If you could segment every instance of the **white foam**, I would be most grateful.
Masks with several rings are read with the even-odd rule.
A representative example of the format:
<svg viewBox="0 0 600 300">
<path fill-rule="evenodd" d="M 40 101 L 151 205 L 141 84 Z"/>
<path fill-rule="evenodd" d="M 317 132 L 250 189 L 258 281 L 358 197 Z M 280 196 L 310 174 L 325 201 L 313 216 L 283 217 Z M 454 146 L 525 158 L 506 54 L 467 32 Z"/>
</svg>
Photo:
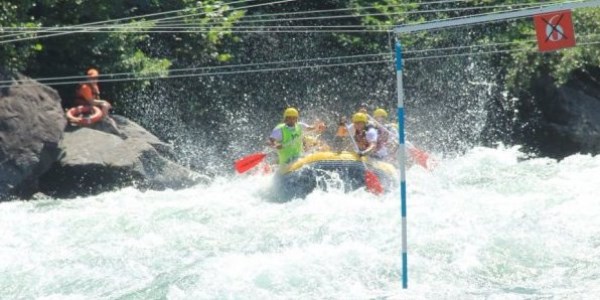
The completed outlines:
<svg viewBox="0 0 600 300">
<path fill-rule="evenodd" d="M 408 171 L 409 291 L 402 290 L 400 283 L 400 211 L 397 191 L 378 198 L 362 190 L 349 193 L 316 191 L 305 199 L 279 204 L 266 201 L 270 185 L 269 176 L 220 178 L 213 183 L 180 191 L 144 192 L 131 188 L 87 198 L 0 203 L 0 293 L 7 298 L 86 299 L 129 297 L 183 299 L 229 298 L 252 299 L 312 299 L 316 298 L 363 299 L 371 297 L 387 297 L 391 299 L 456 298 L 462 299 L 578 298 L 599 292 L 600 277 L 596 275 L 600 262 L 600 206 L 596 189 L 600 184 L 600 157 L 576 155 L 560 161 L 544 158 L 525 159 L 517 148 L 476 148 L 460 157 L 444 160 L 431 172 L 415 167 Z"/>
</svg>

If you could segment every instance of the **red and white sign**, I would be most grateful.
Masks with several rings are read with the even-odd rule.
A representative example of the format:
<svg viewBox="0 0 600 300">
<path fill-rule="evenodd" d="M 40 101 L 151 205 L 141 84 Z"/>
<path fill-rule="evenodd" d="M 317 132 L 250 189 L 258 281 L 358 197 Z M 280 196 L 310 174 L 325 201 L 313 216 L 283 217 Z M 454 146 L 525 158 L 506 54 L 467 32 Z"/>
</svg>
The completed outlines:
<svg viewBox="0 0 600 300">
<path fill-rule="evenodd" d="M 564 48 L 572 47 L 576 45 L 575 34 L 572 20 L 571 11 L 567 10 L 565 11 L 560 11 L 544 14 L 534 16 L 534 21 L 538 43 L 538 47 L 540 52 L 552 51 Z"/>
</svg>

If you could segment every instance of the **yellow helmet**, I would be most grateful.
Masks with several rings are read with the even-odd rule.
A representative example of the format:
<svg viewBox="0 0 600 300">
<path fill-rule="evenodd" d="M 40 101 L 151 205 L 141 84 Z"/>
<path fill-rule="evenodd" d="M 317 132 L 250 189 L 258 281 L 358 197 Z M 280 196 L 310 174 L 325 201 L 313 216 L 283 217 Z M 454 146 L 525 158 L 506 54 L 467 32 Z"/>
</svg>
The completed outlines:
<svg viewBox="0 0 600 300">
<path fill-rule="evenodd" d="M 373 114 L 375 118 L 376 117 L 381 117 L 386 118 L 388 117 L 388 113 L 383 109 L 381 108 L 379 108 L 375 110 Z"/>
<path fill-rule="evenodd" d="M 299 113 L 297 109 L 293 108 L 287 108 L 284 112 L 283 116 L 284 118 L 289 117 L 299 117 Z"/>
<path fill-rule="evenodd" d="M 367 123 L 368 121 L 368 116 L 366 114 L 362 113 L 355 113 L 352 118 L 352 122 L 354 123 L 358 122 L 362 122 Z"/>
</svg>

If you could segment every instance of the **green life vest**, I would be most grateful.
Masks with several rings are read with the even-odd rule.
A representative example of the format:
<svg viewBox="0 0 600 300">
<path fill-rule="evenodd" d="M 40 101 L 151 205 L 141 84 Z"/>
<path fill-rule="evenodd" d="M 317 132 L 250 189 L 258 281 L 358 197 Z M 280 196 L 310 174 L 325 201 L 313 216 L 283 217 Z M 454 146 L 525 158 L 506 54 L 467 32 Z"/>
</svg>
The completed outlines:
<svg viewBox="0 0 600 300">
<path fill-rule="evenodd" d="M 275 127 L 282 130 L 282 139 L 281 144 L 283 145 L 281 149 L 278 150 L 279 162 L 281 166 L 291 163 L 302 155 L 303 146 L 302 139 L 302 128 L 300 124 L 296 124 L 294 128 L 290 128 L 283 123 Z"/>
</svg>

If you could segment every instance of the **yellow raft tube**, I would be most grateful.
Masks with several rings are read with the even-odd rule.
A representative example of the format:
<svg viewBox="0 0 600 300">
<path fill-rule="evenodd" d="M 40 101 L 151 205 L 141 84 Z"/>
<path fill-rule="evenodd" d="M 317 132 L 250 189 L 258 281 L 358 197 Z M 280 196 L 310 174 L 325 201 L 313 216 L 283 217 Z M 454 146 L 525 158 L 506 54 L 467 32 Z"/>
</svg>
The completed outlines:
<svg viewBox="0 0 600 300">
<path fill-rule="evenodd" d="M 322 151 L 309 154 L 299 159 L 279 172 L 275 177 L 275 185 L 278 191 L 279 197 L 283 200 L 287 200 L 295 198 L 303 198 L 316 189 L 328 190 L 335 189 L 347 192 L 365 187 L 365 175 L 366 169 L 376 174 L 385 191 L 389 191 L 395 186 L 399 179 L 397 169 L 391 164 L 366 157 L 360 157 L 356 153 L 343 151 L 342 152 Z"/>
</svg>

